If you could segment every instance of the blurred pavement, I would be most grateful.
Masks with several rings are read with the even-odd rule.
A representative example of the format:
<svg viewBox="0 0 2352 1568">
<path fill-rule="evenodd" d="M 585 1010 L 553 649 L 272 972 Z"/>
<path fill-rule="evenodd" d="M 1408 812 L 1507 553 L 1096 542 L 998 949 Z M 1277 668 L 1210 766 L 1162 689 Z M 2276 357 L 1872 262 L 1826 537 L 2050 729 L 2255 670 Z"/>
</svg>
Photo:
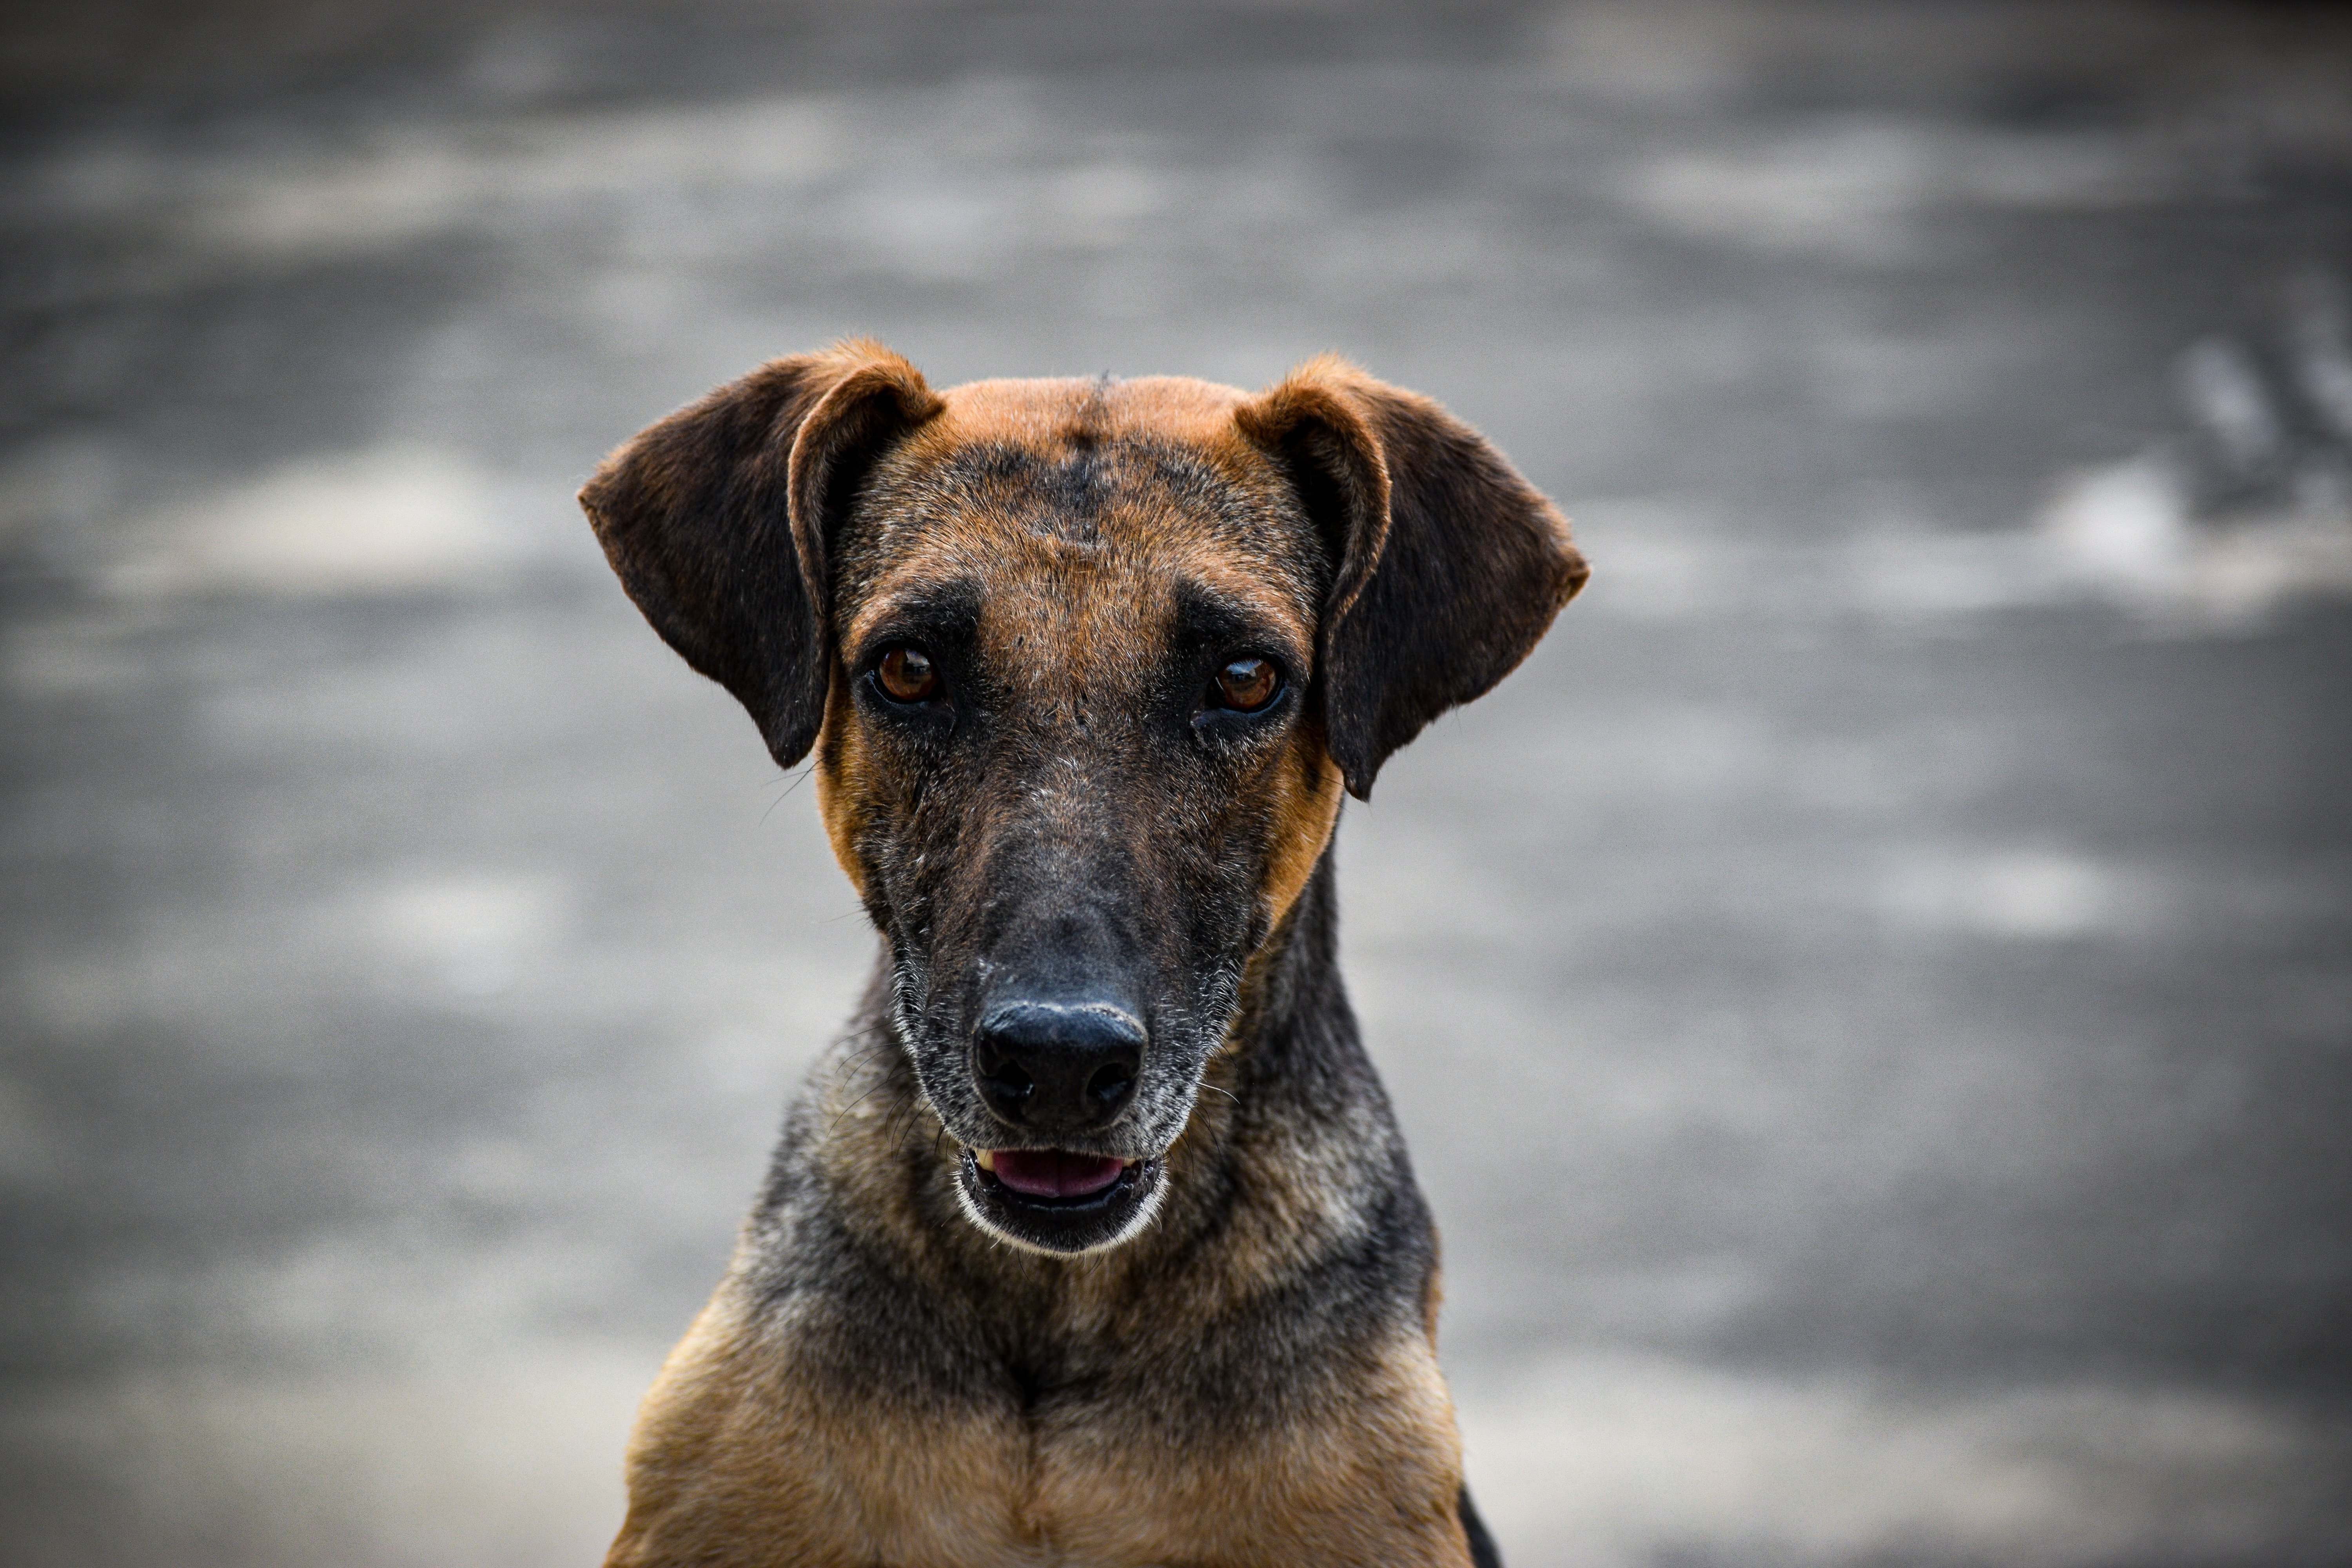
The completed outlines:
<svg viewBox="0 0 2352 1568">
<path fill-rule="evenodd" d="M 1514 1565 L 2298 1565 L 2352 1562 L 2352 21 L 2329 6 L 2165 4 L 1102 5 L 78 4 L 29 0 L 0 25 L 0 1561 L 28 1565 L 548 1565 L 593 1562 L 618 1517 L 620 1449 L 637 1394 L 717 1276 L 787 1094 L 851 1003 L 871 942 L 800 791 L 730 701 L 662 648 L 612 583 L 570 495 L 604 448 L 760 359 L 871 331 L 944 384 L 985 374 L 1182 373 L 1255 386 L 1327 347 L 1449 404 L 1573 515 L 1597 577 L 1517 677 L 1398 756 L 1341 833 L 1347 970 L 1446 1236 L 1445 1339 L 1477 1491 Z"/>
</svg>

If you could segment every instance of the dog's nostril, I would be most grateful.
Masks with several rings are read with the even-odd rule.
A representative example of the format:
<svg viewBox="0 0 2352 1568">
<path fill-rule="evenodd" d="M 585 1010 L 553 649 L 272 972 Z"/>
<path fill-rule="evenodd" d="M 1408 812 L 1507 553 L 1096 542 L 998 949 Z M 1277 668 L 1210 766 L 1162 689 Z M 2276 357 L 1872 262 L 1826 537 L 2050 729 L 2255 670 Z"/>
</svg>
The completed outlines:
<svg viewBox="0 0 2352 1568">
<path fill-rule="evenodd" d="M 1087 1085 L 1087 1094 L 1099 1104 L 1109 1106 L 1124 1096 L 1133 1082 L 1133 1073 L 1124 1065 L 1113 1063 L 1103 1067 L 1092 1075 Z"/>
<path fill-rule="evenodd" d="M 1016 1065 L 1008 1064 L 987 1075 L 992 1086 L 1007 1100 L 1017 1100 L 1025 1099 L 1034 1091 L 1034 1082 L 1028 1073 Z"/>
</svg>

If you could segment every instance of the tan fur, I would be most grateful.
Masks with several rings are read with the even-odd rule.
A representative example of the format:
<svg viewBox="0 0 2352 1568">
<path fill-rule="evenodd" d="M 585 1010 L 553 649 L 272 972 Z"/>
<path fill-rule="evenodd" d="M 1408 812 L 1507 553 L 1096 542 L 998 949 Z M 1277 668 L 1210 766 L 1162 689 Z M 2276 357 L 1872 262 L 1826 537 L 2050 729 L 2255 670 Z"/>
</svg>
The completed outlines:
<svg viewBox="0 0 2352 1568">
<path fill-rule="evenodd" d="M 613 1568 L 696 1563 L 738 1568 L 803 1563 L 811 1568 L 1033 1568 L 1065 1563 L 1097 1568 L 1295 1568 L 1302 1563 L 1457 1566 L 1466 1560 L 1452 1501 L 1459 1482 L 1458 1446 L 1448 1398 L 1428 1342 L 1410 1335 L 1363 1373 L 1360 1394 L 1274 1436 L 1234 1440 L 1222 1451 L 1151 1445 L 1119 1405 L 1071 1414 L 1032 1432 L 1015 1410 L 956 1418 L 836 1396 L 796 1362 L 789 1336 L 754 1336 L 724 1289 L 667 1362 L 632 1440 L 630 1517 L 606 1562 Z"/>
<path fill-rule="evenodd" d="M 788 1321 L 757 1333 L 737 1289 L 723 1287 L 670 1356 L 644 1405 L 629 1450 L 631 1508 L 607 1561 L 609 1568 L 702 1563 L 737 1568 L 870 1568 L 876 1564 L 1028 1564 L 1052 1561 L 1022 1543 L 1029 1454 L 1009 1421 L 908 1414 L 831 1398 L 797 1355 Z"/>
<path fill-rule="evenodd" d="M 1270 782 L 1269 793 L 1279 826 L 1263 897 L 1269 927 L 1277 925 L 1286 916 L 1331 841 L 1345 796 L 1345 780 L 1311 726 L 1304 726 L 1286 760 Z"/>
</svg>

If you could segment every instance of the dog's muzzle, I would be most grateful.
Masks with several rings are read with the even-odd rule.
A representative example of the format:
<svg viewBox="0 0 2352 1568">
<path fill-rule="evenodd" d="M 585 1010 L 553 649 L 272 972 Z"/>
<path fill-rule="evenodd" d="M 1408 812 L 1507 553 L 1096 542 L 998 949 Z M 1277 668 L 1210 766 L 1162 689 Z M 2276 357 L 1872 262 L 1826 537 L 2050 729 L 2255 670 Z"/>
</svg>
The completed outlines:
<svg viewBox="0 0 2352 1568">
<path fill-rule="evenodd" d="M 1133 1107 L 1145 1065 L 1148 1033 L 1133 1009 L 1108 998 L 1046 999 L 1032 995 L 998 1000 L 985 1009 L 971 1037 L 969 1060 L 972 1081 L 988 1116 L 1003 1129 L 1000 1147 L 966 1149 L 959 1173 L 959 1194 L 969 1215 L 984 1229 L 1020 1246 L 1049 1253 L 1076 1254 L 1117 1244 L 1139 1227 L 1158 1203 L 1163 1178 L 1159 1160 L 1105 1153 Z"/>
</svg>

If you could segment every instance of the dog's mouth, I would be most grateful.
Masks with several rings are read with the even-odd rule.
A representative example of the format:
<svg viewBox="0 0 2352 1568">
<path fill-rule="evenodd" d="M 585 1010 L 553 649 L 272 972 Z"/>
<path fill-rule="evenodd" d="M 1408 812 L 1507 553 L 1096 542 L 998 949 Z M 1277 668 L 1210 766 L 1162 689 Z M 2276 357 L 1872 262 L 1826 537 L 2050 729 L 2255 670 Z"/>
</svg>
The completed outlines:
<svg viewBox="0 0 2352 1568">
<path fill-rule="evenodd" d="M 984 1229 L 1028 1248 L 1060 1254 L 1077 1254 L 1118 1244 L 1142 1226 L 1157 1206 L 1165 1177 L 1158 1159 L 1124 1159 L 1058 1150 L 966 1150 L 959 1172 L 959 1195 L 968 1215 Z"/>
<path fill-rule="evenodd" d="M 1054 1203 L 1091 1200 L 1115 1184 L 1127 1168 L 1138 1162 L 1053 1150 L 974 1151 L 974 1163 L 984 1175 L 1033 1203 Z"/>
</svg>

